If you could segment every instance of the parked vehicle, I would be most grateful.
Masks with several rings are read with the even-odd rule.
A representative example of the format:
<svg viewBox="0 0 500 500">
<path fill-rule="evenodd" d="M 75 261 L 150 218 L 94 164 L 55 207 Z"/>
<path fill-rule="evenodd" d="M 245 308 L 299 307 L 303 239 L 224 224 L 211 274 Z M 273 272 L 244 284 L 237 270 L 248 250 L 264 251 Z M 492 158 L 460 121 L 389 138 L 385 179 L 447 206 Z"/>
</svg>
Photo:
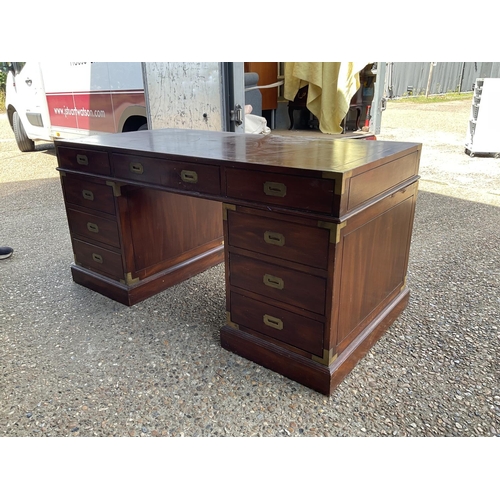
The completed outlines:
<svg viewBox="0 0 500 500">
<path fill-rule="evenodd" d="M 2 70 L 7 72 L 6 91 L 6 111 L 19 149 L 24 152 L 35 150 L 35 141 L 50 141 L 57 138 L 70 138 L 101 133 L 113 133 L 147 129 L 147 118 L 141 62 L 136 62 L 15 62 L 7 64 Z"/>
<path fill-rule="evenodd" d="M 6 92 L 6 110 L 19 149 L 24 152 L 34 151 L 36 141 L 51 141 L 55 139 L 68 139 L 95 134 L 125 132 L 153 128 L 197 128 L 244 132 L 244 109 L 246 102 L 246 92 L 261 87 L 244 88 L 244 63 L 195 63 L 87 62 L 13 62 L 0 68 L 7 73 Z M 343 132 L 338 138 L 376 139 L 376 134 L 380 132 L 381 114 L 386 105 L 383 95 L 385 63 L 369 63 L 360 74 L 361 86 L 351 100 L 350 108 L 342 124 Z M 284 100 L 277 105 L 282 108 L 289 103 Z"/>
</svg>

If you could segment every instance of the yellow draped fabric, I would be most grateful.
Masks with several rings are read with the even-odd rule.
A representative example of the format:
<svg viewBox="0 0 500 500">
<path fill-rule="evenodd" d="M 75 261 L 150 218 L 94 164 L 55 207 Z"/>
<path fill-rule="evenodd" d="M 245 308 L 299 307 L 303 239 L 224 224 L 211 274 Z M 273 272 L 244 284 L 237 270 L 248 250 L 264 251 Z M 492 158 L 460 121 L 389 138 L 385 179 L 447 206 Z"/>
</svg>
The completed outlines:
<svg viewBox="0 0 500 500">
<path fill-rule="evenodd" d="M 307 108 L 318 118 L 320 130 L 324 133 L 337 134 L 342 132 L 341 123 L 349 109 L 350 101 L 360 86 L 359 73 L 370 62 L 286 62 L 285 67 L 284 98 L 293 101 L 299 89 L 309 84 L 307 103 Z"/>
</svg>

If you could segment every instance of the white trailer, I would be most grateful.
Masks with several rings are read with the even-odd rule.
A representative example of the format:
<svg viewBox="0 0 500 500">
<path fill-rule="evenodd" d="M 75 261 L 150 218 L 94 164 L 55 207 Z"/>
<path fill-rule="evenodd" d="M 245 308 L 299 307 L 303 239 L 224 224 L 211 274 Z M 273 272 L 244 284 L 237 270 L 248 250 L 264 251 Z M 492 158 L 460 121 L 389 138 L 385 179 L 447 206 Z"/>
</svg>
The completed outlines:
<svg viewBox="0 0 500 500">
<path fill-rule="evenodd" d="M 468 127 L 466 135 L 465 153 L 472 157 L 476 155 L 492 155 L 496 158 L 500 158 L 500 122 L 499 118 L 500 110 L 499 100 L 500 92 L 500 78 L 481 78 L 476 79 Z"/>
</svg>

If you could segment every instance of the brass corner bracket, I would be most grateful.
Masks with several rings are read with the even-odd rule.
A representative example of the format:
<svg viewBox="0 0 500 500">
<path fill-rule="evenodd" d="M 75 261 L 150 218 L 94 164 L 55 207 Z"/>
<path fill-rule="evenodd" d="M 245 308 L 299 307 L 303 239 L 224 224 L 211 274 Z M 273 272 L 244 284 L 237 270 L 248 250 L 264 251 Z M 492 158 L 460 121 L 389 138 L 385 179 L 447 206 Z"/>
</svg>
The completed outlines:
<svg viewBox="0 0 500 500">
<path fill-rule="evenodd" d="M 129 272 L 124 275 L 124 279 L 122 280 L 119 281 L 127 285 L 132 285 L 139 282 L 139 278 L 132 278 L 132 274 Z"/>
<path fill-rule="evenodd" d="M 117 183 L 113 181 L 106 181 L 106 185 L 112 187 L 114 196 L 117 197 L 121 196 L 121 186 L 124 184 Z"/>
<path fill-rule="evenodd" d="M 338 354 L 332 352 L 335 350 L 332 348 L 332 349 L 323 351 L 323 356 L 322 358 L 314 355 L 312 355 L 312 360 L 322 364 L 326 366 L 329 366 L 338 356 Z"/>
<path fill-rule="evenodd" d="M 330 222 L 322 221 L 318 221 L 317 225 L 321 228 L 328 229 L 330 232 L 330 243 L 336 244 L 340 242 L 340 233 L 341 229 L 347 225 L 347 221 L 338 224 Z"/>
<path fill-rule="evenodd" d="M 227 214 L 228 210 L 236 211 L 236 206 L 232 204 L 222 203 L 223 216 L 223 220 L 227 220 Z"/>
<path fill-rule="evenodd" d="M 238 329 L 239 329 L 239 325 L 231 321 L 231 313 L 228 311 L 226 311 L 226 321 L 227 325 L 233 328 Z"/>
</svg>

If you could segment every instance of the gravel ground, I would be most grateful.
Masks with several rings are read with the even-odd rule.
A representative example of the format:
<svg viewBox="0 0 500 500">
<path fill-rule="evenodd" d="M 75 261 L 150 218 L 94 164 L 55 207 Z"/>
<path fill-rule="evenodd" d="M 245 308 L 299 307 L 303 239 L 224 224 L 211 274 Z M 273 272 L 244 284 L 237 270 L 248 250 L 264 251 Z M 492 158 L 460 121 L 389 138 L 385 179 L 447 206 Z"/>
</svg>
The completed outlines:
<svg viewBox="0 0 500 500">
<path fill-rule="evenodd" d="M 410 304 L 397 321 L 329 398 L 220 348 L 219 329 L 225 323 L 223 266 L 216 267 L 129 309 L 72 282 L 69 268 L 73 259 L 53 147 L 41 144 L 34 153 L 19 153 L 5 115 L 0 115 L 0 197 L 2 205 L 0 244 L 16 248 L 13 257 L 0 263 L 0 436 L 467 436 L 498 436 L 500 432 L 499 348 L 500 206 L 500 159 L 471 157 L 464 154 L 464 142 L 470 107 L 469 101 L 427 105 L 389 102 L 379 139 L 423 142 L 421 180 L 409 268 Z"/>
</svg>

